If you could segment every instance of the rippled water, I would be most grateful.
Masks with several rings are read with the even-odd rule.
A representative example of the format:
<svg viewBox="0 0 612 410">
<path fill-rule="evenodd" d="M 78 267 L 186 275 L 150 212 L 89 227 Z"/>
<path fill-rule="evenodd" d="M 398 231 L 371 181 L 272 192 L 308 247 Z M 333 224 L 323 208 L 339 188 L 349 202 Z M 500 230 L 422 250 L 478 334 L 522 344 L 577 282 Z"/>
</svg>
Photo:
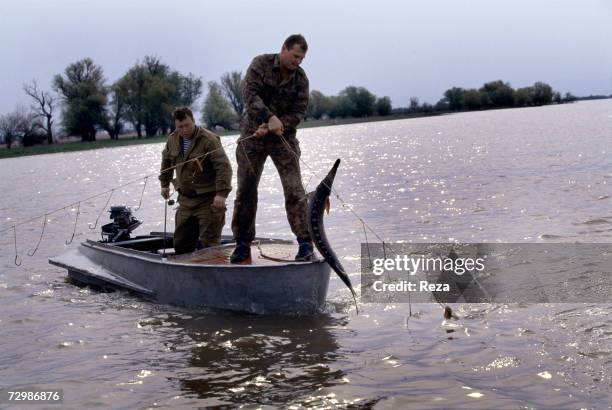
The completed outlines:
<svg viewBox="0 0 612 410">
<path fill-rule="evenodd" d="M 0 387 L 33 386 L 65 389 L 64 405 L 70 408 L 239 405 L 314 407 L 373 406 L 377 408 L 578 408 L 582 407 L 609 408 L 612 391 L 612 305 L 597 304 L 457 305 L 458 322 L 443 323 L 441 309 L 437 304 L 413 305 L 411 317 L 408 304 L 363 304 L 357 317 L 347 290 L 335 276 L 330 282 L 328 314 L 305 318 L 265 317 L 215 312 L 198 312 L 148 303 L 123 292 L 100 293 L 65 282 L 66 272 L 47 264 L 46 259 L 87 238 L 98 238 L 100 229 L 89 230 L 108 198 L 103 196 L 81 203 L 73 244 L 63 244 L 72 236 L 77 205 L 49 216 L 42 244 L 33 258 L 25 255 L 39 239 L 43 218 L 17 229 L 17 246 L 24 265 L 15 268 L 12 231 L 0 235 Z M 332 211 L 326 222 L 328 235 L 355 283 L 359 283 L 359 245 L 364 239 L 362 226 L 347 207 L 359 214 L 385 241 L 552 242 L 612 243 L 612 101 L 605 100 L 567 105 L 459 114 L 437 117 L 300 130 L 304 180 L 311 190 L 337 157 L 344 159 L 334 185 L 347 206 L 332 197 Z M 158 170 L 161 144 L 2 160 L 0 229 L 18 220 L 48 211 Z M 279 179 L 269 160 L 261 184 L 257 234 L 290 238 Z M 137 216 L 146 222 L 140 232 L 163 229 L 163 207 L 155 177 L 149 180 Z M 140 182 L 114 191 L 111 202 L 137 206 L 144 185 Z M 234 136 L 223 140 L 233 158 Z"/>
</svg>

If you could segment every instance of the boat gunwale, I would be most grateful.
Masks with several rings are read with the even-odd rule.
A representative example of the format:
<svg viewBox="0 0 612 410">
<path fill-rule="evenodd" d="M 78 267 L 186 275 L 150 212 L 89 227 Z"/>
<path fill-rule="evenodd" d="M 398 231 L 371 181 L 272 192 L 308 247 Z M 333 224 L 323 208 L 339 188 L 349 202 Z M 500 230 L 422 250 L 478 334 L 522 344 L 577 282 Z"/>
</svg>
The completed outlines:
<svg viewBox="0 0 612 410">
<path fill-rule="evenodd" d="M 80 245 L 88 248 L 123 256 L 127 256 L 146 261 L 167 265 L 195 268 L 245 269 L 254 269 L 258 268 L 271 269 L 285 268 L 291 266 L 302 266 L 320 264 L 326 263 L 324 259 L 319 258 L 313 261 L 309 261 L 301 262 L 295 261 L 279 262 L 278 264 L 270 265 L 231 264 L 224 265 L 218 264 L 186 263 L 177 262 L 169 259 L 164 260 L 162 255 L 131 249 L 88 239 Z M 219 246 L 229 246 L 227 244 Z"/>
</svg>

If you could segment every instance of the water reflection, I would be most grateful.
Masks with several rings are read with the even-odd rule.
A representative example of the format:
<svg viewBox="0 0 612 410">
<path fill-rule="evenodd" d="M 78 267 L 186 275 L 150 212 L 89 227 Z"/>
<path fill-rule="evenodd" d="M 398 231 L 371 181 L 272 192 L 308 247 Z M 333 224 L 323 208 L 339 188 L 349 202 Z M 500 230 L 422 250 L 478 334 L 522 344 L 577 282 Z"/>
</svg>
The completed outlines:
<svg viewBox="0 0 612 410">
<path fill-rule="evenodd" d="M 408 319 L 406 306 L 365 305 L 359 317 L 350 312 L 350 323 L 333 315 L 320 318 L 273 318 L 195 313 L 155 306 L 123 294 L 102 294 L 64 284 L 65 271 L 48 265 L 46 257 L 64 252 L 75 223 L 76 209 L 51 215 L 39 251 L 19 268 L 13 266 L 14 244 L 12 235 L 0 236 L 0 298 L 2 305 L 0 319 L 0 379 L 6 386 L 26 382 L 64 388 L 71 407 L 184 408 L 219 405 L 231 407 L 247 402 L 286 408 L 285 401 L 310 407 L 369 406 L 368 400 L 377 401 L 377 408 L 608 408 L 612 379 L 612 306 L 606 305 L 553 306 L 540 304 L 452 307 L 461 319 L 451 334 L 440 323 L 443 314 L 437 304 Z M 310 168 L 322 174 L 339 156 L 343 161 L 334 185 L 340 196 L 388 242 L 561 242 L 606 243 L 612 242 L 610 104 L 609 100 L 524 109 L 492 111 L 408 120 L 299 130 L 308 191 L 318 182 Z M 0 215 L 2 228 L 158 170 L 161 144 L 149 145 L 2 160 L 0 188 L 4 194 Z M 354 281 L 358 282 L 362 227 L 334 196 L 326 225 L 328 237 Z M 282 207 L 282 191 L 277 172 L 269 161 L 261 179 L 257 234 L 285 238 L 292 238 Z M 144 221 L 141 232 L 163 230 L 164 205 L 154 184 L 149 183 L 137 218 Z M 81 205 L 74 243 L 100 237 L 86 225 L 94 222 L 107 198 L 101 197 Z M 42 218 L 17 229 L 17 248 L 24 257 L 40 237 Z M 337 305 L 335 312 L 348 312 L 352 306 L 348 291 L 334 275 L 330 282 L 328 300 Z M 114 193 L 112 203 L 136 206 L 143 186 L 132 184 Z M 222 140 L 230 153 L 234 136 Z"/>
<path fill-rule="evenodd" d="M 232 403 L 278 404 L 296 400 L 319 389 L 341 383 L 345 373 L 331 365 L 343 356 L 338 352 L 339 344 L 329 329 L 347 326 L 348 320 L 325 315 L 314 317 L 261 317 L 251 315 L 221 313 L 191 318 L 176 316 L 168 317 L 183 344 L 185 335 L 190 339 L 190 349 L 189 367 L 182 369 L 177 376 L 181 389 L 203 399 L 214 399 Z"/>
</svg>

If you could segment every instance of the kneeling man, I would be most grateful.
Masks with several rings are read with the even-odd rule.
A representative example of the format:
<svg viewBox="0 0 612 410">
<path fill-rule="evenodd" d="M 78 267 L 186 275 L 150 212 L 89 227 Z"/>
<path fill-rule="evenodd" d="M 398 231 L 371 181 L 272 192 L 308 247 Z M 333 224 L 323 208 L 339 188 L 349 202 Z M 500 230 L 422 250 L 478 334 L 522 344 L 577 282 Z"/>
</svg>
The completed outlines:
<svg viewBox="0 0 612 410">
<path fill-rule="evenodd" d="M 175 220 L 174 247 L 176 254 L 192 252 L 198 247 L 198 238 L 202 247 L 219 245 L 221 234 L 225 221 L 226 199 L 232 188 L 231 183 L 232 172 L 231 165 L 217 135 L 195 124 L 192 111 L 186 107 L 181 107 L 172 112 L 176 130 L 169 135 L 165 148 L 162 153 L 161 171 L 159 177 L 161 184 L 161 194 L 164 199 L 168 199 L 170 195 L 170 182 L 172 182 L 179 194 L 178 199 L 179 204 Z M 176 171 L 176 177 L 173 181 L 173 172 Z"/>
</svg>

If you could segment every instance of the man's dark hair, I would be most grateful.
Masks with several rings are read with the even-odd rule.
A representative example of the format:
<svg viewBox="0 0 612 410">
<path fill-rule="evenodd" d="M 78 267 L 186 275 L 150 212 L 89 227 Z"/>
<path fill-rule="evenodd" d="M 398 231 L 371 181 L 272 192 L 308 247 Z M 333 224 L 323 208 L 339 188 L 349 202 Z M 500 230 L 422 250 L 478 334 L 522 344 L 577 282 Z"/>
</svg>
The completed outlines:
<svg viewBox="0 0 612 410">
<path fill-rule="evenodd" d="M 284 41 L 283 46 L 287 48 L 289 50 L 291 50 L 295 44 L 299 45 L 304 53 L 308 51 L 308 45 L 305 38 L 300 34 L 294 34 L 292 35 L 291 35 Z"/>
<path fill-rule="evenodd" d="M 174 121 L 178 120 L 180 121 L 184 120 L 188 115 L 195 122 L 194 118 L 193 113 L 190 108 L 186 107 L 177 107 L 173 112 L 172 117 Z"/>
</svg>

